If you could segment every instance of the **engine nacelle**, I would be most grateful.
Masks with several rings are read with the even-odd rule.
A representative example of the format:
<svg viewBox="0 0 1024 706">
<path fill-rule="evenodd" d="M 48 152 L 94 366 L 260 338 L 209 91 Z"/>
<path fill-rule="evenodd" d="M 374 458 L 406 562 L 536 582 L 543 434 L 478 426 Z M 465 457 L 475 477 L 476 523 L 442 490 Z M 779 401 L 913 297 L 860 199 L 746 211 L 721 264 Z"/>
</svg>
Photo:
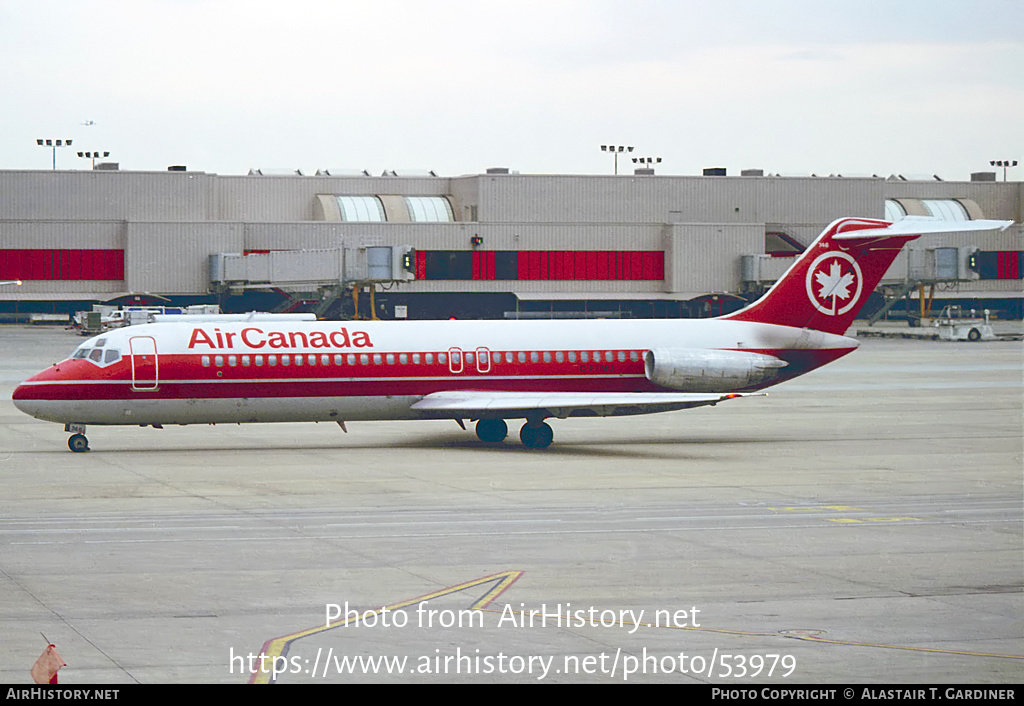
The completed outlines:
<svg viewBox="0 0 1024 706">
<path fill-rule="evenodd" d="M 686 392 L 724 392 L 742 389 L 769 382 L 778 376 L 779 370 L 789 363 L 773 356 L 751 352 L 720 350 L 654 349 L 647 351 L 644 357 L 646 378 L 660 386 Z"/>
</svg>

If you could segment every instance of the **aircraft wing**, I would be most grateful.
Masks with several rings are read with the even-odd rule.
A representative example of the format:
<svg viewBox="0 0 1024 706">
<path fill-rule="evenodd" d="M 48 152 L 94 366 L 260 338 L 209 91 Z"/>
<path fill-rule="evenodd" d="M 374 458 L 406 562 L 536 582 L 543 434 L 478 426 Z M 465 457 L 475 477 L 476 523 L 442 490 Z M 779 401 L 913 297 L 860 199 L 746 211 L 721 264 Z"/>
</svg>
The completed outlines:
<svg viewBox="0 0 1024 706">
<path fill-rule="evenodd" d="M 762 396 L 766 393 L 615 393 L 444 391 L 426 395 L 410 407 L 427 418 L 525 418 L 528 413 L 543 411 L 545 415 L 557 418 L 634 415 L 685 409 L 715 404 L 730 399 L 749 396 Z"/>
</svg>

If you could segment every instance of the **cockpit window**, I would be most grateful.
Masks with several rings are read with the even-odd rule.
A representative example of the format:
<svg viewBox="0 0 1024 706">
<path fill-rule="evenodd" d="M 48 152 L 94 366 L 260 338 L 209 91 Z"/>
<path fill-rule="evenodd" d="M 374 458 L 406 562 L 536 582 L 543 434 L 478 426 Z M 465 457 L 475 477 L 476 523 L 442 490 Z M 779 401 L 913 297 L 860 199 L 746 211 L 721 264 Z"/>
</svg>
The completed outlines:
<svg viewBox="0 0 1024 706">
<path fill-rule="evenodd" d="M 115 348 L 108 348 L 104 349 L 101 344 L 105 343 L 107 339 L 97 339 L 96 341 L 90 342 L 75 350 L 71 357 L 73 359 L 86 359 L 100 366 L 105 366 L 116 362 L 121 359 L 121 353 L 119 349 Z"/>
</svg>

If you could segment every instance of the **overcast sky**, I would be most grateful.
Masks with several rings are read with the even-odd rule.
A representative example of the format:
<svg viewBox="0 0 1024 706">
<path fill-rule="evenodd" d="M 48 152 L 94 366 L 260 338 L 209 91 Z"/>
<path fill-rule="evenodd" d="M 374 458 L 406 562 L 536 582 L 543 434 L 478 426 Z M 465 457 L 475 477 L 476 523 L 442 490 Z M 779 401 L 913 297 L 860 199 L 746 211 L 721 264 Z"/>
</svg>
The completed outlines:
<svg viewBox="0 0 1024 706">
<path fill-rule="evenodd" d="M 74 148 L 57 151 L 58 169 L 88 169 L 91 163 L 74 155 L 79 150 L 109 150 L 124 170 L 163 170 L 172 163 L 221 174 L 243 174 L 250 168 L 358 168 L 378 174 L 385 169 L 432 169 L 444 176 L 477 173 L 496 165 L 527 173 L 611 174 L 613 158 L 599 149 L 601 144 L 635 145 L 633 156 L 662 157 L 659 174 L 699 174 L 703 167 L 756 168 L 780 174 L 937 174 L 946 179 L 964 179 L 1003 158 L 1024 160 L 1024 6 L 1022 0 L 541 0 L 272 0 L 0 0 L 1 169 L 50 169 L 51 152 L 36 145 L 36 138 L 74 138 Z M 1023 166 L 1009 174 L 1021 180 Z M 624 159 L 619 172 L 634 168 Z"/>
</svg>

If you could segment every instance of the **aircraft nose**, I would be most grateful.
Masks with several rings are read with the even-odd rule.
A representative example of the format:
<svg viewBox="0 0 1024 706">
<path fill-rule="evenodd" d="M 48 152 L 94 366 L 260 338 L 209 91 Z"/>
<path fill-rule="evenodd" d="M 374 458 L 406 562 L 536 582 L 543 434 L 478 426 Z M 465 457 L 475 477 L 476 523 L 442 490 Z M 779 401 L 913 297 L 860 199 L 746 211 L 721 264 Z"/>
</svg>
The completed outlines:
<svg viewBox="0 0 1024 706">
<path fill-rule="evenodd" d="M 30 386 L 23 384 L 17 386 L 12 395 L 12 400 L 16 408 L 25 413 L 34 416 L 33 412 L 35 408 L 30 396 Z"/>
<path fill-rule="evenodd" d="M 37 383 L 53 378 L 56 365 L 32 376 L 16 387 L 12 395 L 12 401 L 17 409 L 33 417 L 38 417 L 40 405 L 40 387 Z"/>
</svg>

